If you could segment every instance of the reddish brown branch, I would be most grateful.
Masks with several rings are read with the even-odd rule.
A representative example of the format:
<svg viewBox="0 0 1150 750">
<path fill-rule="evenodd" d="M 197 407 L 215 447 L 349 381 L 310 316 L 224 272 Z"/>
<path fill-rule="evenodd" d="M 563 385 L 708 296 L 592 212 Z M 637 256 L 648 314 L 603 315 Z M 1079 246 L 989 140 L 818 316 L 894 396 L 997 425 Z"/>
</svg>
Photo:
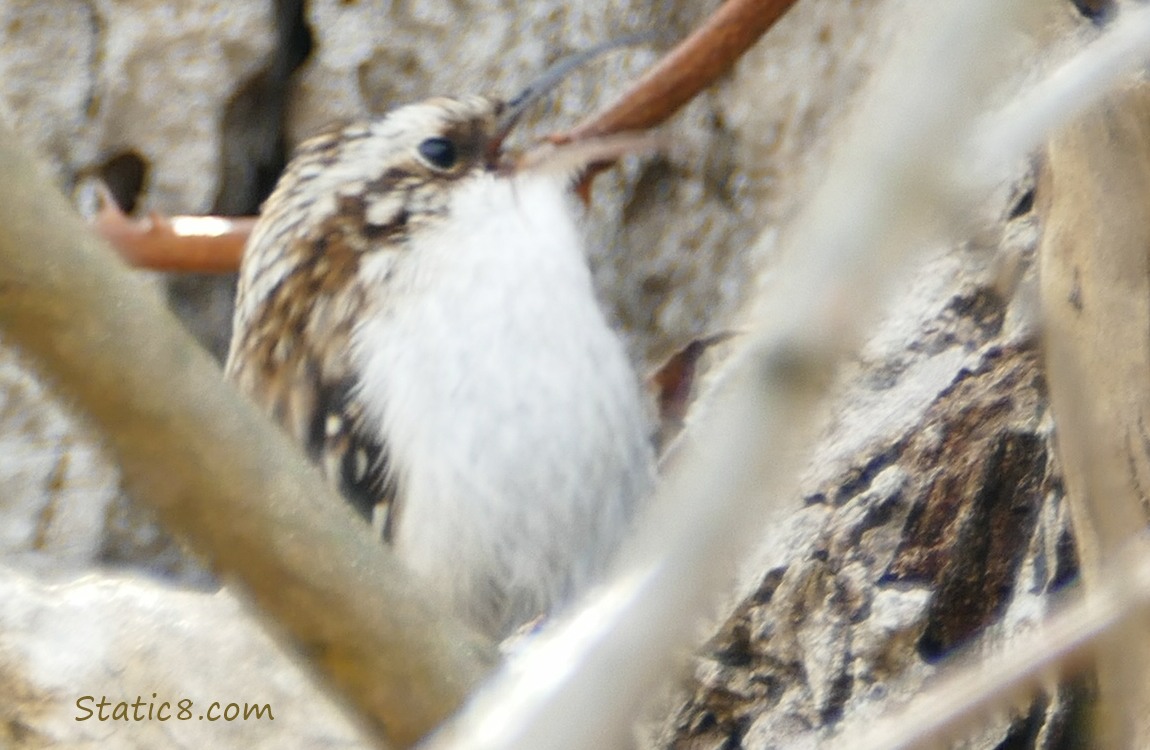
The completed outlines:
<svg viewBox="0 0 1150 750">
<path fill-rule="evenodd" d="M 731 69 L 738 60 L 797 0 L 726 0 L 705 23 L 657 63 L 610 107 L 564 133 L 555 133 L 548 139 L 556 143 L 589 140 L 631 131 L 644 130 L 665 122 L 689 101 Z M 149 218 L 135 221 L 125 216 L 109 199 L 94 222 L 96 230 L 111 243 L 130 265 L 156 270 L 211 272 L 236 271 L 255 218 L 176 217 L 166 218 L 154 214 Z M 592 168 L 578 189 L 586 199 L 591 180 L 606 164 Z"/>
<path fill-rule="evenodd" d="M 694 97 L 730 70 L 741 56 L 792 6 L 797 0 L 726 0 L 702 26 L 677 45 L 613 104 L 605 110 L 577 125 L 568 132 L 552 136 L 555 140 L 570 141 L 629 131 L 647 129 L 663 123 Z"/>
<path fill-rule="evenodd" d="M 255 222 L 255 217 L 232 218 L 183 216 L 165 217 L 154 213 L 147 218 L 133 219 L 125 215 L 110 196 L 105 196 L 93 224 L 96 231 L 117 249 L 122 258 L 131 265 L 153 270 L 216 273 L 233 272 L 238 269 L 244 246 Z"/>
</svg>

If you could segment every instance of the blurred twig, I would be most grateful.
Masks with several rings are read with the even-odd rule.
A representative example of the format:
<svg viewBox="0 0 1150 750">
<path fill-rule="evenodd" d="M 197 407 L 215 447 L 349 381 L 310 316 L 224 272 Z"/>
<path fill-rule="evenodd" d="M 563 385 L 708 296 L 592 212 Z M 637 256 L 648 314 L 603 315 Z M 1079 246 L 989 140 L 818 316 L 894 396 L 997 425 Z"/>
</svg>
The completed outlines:
<svg viewBox="0 0 1150 750">
<path fill-rule="evenodd" d="M 256 221 L 256 217 L 212 217 L 181 216 L 167 217 L 154 213 L 143 219 L 133 219 L 124 214 L 108 191 L 103 189 L 100 208 L 93 221 L 95 231 L 116 248 L 123 259 L 131 265 L 158 271 L 184 271 L 206 273 L 235 272 L 238 268 L 246 241 Z"/>
<path fill-rule="evenodd" d="M 570 619 L 543 635 L 427 747 L 437 750 L 489 750 L 528 747 L 575 750 L 626 745 L 643 702 L 674 673 L 733 572 L 738 555 L 746 552 L 785 497 L 792 497 L 795 470 L 819 416 L 816 407 L 832 381 L 836 362 L 856 345 L 911 253 L 937 234 L 928 217 L 951 214 L 940 203 L 953 195 L 944 166 L 957 162 L 1007 54 L 1019 20 L 1015 16 L 1033 0 L 971 0 L 960 7 L 937 3 L 922 11 L 923 23 L 889 65 L 825 181 L 785 239 L 785 252 L 755 321 L 762 325 L 704 398 L 675 464 L 617 574 Z"/>
<path fill-rule="evenodd" d="M 1150 545 L 1127 542 L 1145 526 L 1145 509 L 1137 502 L 1150 478 L 1150 457 L 1144 437 L 1147 411 L 1146 373 L 1150 368 L 1150 346 L 1144 338 L 1150 319 L 1147 246 L 1149 229 L 1142 208 L 1150 197 L 1150 89 L 1140 84 L 1115 95 L 1107 93 L 1142 61 L 1150 34 L 1150 11 L 1130 11 L 1108 32 L 983 124 L 968 162 L 986 166 L 1017 158 L 1088 105 L 1106 97 L 1102 106 L 1051 139 L 1039 193 L 1045 226 L 1040 254 L 1047 363 L 1057 433 L 1087 590 L 1029 636 L 1012 641 L 1003 653 L 973 656 L 947 669 L 931 689 L 860 735 L 847 727 L 842 745 L 853 750 L 936 747 L 1040 688 L 1048 679 L 1088 665 L 1096 657 L 1110 736 L 1090 738 L 1091 746 L 1143 747 L 1146 741 L 1145 625 L 1149 606 Z"/>
<path fill-rule="evenodd" d="M 389 741 L 409 745 L 454 710 L 494 660 L 492 646 L 422 599 L 417 584 L 334 493 L 292 443 L 222 378 L 218 368 L 182 329 L 146 283 L 123 268 L 92 235 L 5 125 L 0 128 L 0 288 L 0 328 L 6 341 L 17 346 L 54 387 L 96 424 L 114 451 L 130 491 L 157 511 L 164 524 L 209 560 L 215 572 L 269 616 L 294 651 L 306 657 Z"/>
<path fill-rule="evenodd" d="M 1037 84 L 1017 97 L 999 114 L 985 123 L 972 156 L 979 163 L 1000 164 L 1041 147 L 1050 133 L 1105 97 L 1117 81 L 1147 57 L 1145 51 L 1150 43 L 1150 8 L 1130 6 L 1106 32 L 1054 70 Z"/>
<path fill-rule="evenodd" d="M 1106 571 L 1105 583 L 1067 603 L 1034 631 L 1012 640 L 1008 647 L 996 653 L 979 653 L 953 664 L 925 691 L 904 706 L 878 721 L 867 721 L 868 727 L 847 726 L 841 734 L 841 747 L 853 750 L 906 750 L 941 747 L 960 739 L 965 732 L 977 726 L 978 720 L 1022 702 L 1061 675 L 1088 664 L 1106 637 L 1129 622 L 1131 617 L 1144 615 L 1150 606 L 1150 544 L 1140 541 L 1115 556 Z M 1087 737 L 1074 739 L 1088 744 Z"/>
<path fill-rule="evenodd" d="M 1150 342 L 1145 335 L 1150 326 L 1150 223 L 1144 210 L 1150 201 L 1150 85 L 1131 85 L 1105 99 L 1104 103 L 1050 140 L 1039 197 L 1045 230 L 1040 251 L 1046 358 L 1052 408 L 1084 580 L 1088 588 L 1108 582 L 1104 564 L 1150 521 L 1144 502 L 1150 482 L 1150 447 L 1145 436 L 1150 417 Z M 1145 679 L 1150 663 L 1150 650 L 1144 645 L 1145 622 L 1133 624 L 1100 655 L 1098 674 L 1107 731 L 1097 747 L 1145 747 L 1150 740 L 1143 718 L 1150 701 Z"/>
</svg>

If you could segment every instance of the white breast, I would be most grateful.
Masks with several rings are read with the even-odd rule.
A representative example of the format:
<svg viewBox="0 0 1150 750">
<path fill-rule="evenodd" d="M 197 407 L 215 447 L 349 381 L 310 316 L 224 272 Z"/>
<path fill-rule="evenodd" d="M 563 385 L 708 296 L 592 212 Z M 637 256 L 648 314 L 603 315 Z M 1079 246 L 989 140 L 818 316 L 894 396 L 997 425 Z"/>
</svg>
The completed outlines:
<svg viewBox="0 0 1150 750">
<path fill-rule="evenodd" d="M 595 579 L 627 531 L 637 505 L 651 489 L 653 459 L 638 382 L 621 344 L 596 303 L 579 234 L 562 184 L 554 175 L 529 174 L 511 178 L 488 177 L 458 185 L 447 219 L 417 234 L 405 257 L 368 267 L 388 289 L 388 302 L 356 332 L 356 354 L 363 373 L 363 397 L 386 442 L 401 490 L 394 546 L 400 556 L 480 625 L 499 634 L 565 601 Z"/>
</svg>

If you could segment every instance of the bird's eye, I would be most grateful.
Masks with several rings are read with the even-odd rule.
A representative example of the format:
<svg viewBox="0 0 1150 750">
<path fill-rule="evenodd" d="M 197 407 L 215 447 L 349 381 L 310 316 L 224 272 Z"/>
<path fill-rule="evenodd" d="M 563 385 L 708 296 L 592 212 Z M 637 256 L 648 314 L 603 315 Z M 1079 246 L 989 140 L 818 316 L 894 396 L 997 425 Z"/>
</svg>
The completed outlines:
<svg viewBox="0 0 1150 750">
<path fill-rule="evenodd" d="M 418 147 L 418 151 L 421 157 L 433 167 L 442 170 L 451 169 L 457 162 L 458 156 L 455 144 L 450 139 L 439 137 L 432 137 L 421 142 Z"/>
</svg>

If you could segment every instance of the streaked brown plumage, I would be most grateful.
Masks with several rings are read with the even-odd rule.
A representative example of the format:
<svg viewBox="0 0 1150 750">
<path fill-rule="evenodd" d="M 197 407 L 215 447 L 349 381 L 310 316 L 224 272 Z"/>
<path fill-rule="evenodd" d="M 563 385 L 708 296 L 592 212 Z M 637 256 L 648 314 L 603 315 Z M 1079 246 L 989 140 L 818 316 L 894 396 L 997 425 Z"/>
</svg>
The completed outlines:
<svg viewBox="0 0 1150 750">
<path fill-rule="evenodd" d="M 507 169 L 500 161 L 508 106 L 491 98 L 433 99 L 305 143 L 267 203 L 243 262 L 227 374 L 283 425 L 356 508 L 373 522 L 406 562 L 475 625 L 497 635 L 566 601 L 603 570 L 652 482 L 653 460 L 638 382 L 622 347 L 598 308 L 567 191 L 571 175 L 543 168 Z"/>
</svg>

